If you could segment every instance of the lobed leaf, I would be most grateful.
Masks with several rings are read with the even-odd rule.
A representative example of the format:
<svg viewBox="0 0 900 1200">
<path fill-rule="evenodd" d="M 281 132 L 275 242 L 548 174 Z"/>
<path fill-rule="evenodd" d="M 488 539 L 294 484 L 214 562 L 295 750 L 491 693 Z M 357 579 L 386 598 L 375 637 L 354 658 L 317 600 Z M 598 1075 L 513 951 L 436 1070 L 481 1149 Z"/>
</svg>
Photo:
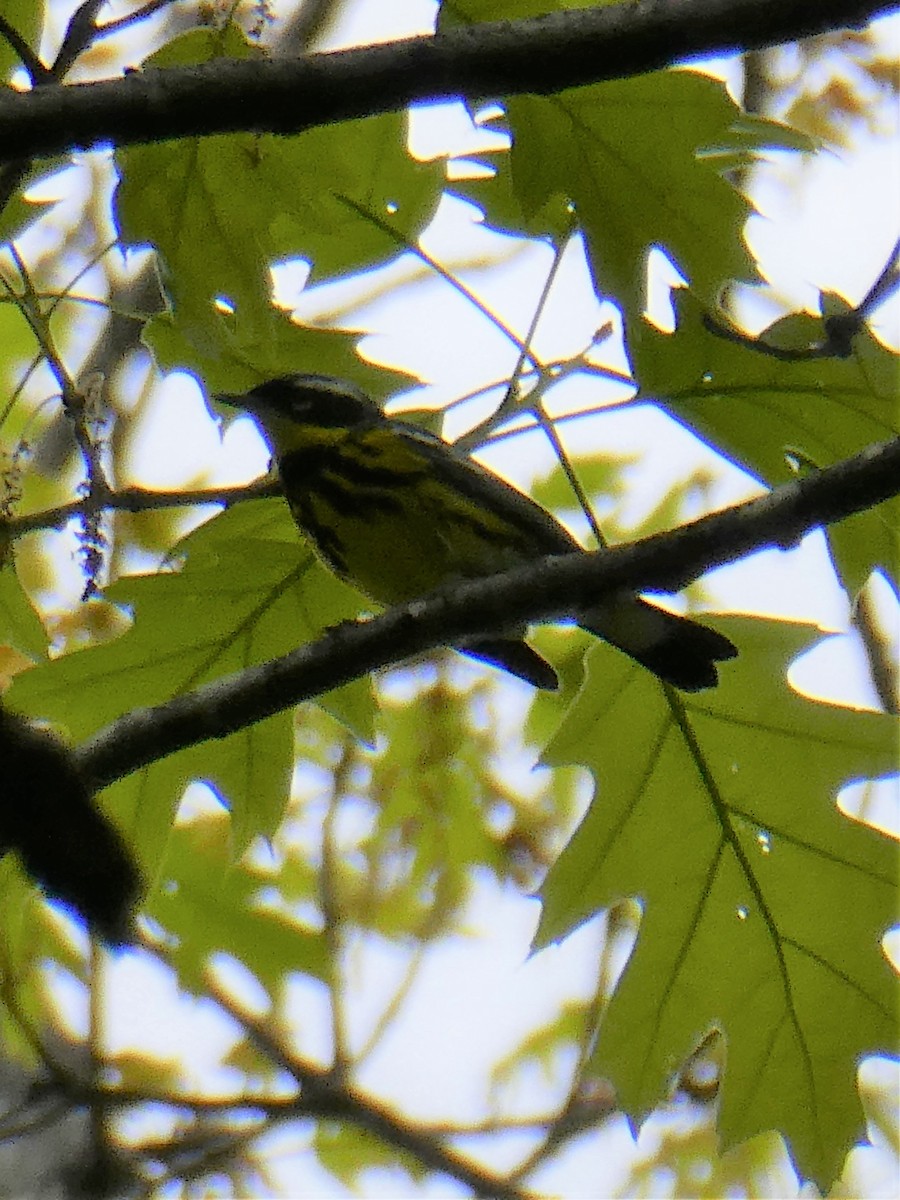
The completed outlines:
<svg viewBox="0 0 900 1200">
<path fill-rule="evenodd" d="M 652 681 L 601 644 L 589 653 L 587 680 L 543 757 L 549 765 L 583 764 L 593 773 L 598 790 L 587 814 L 545 881 L 537 947 L 558 940 L 590 916 L 623 897 L 637 897 L 645 909 L 637 943 L 601 1025 L 591 1066 L 612 1080 L 626 1112 L 639 1123 L 667 1093 L 676 1070 L 712 1027 L 724 1031 L 728 1047 L 719 1123 L 725 1147 L 770 1128 L 784 1132 L 800 1170 L 825 1187 L 838 1173 L 844 1156 L 864 1126 L 854 1075 L 861 1056 L 896 1049 L 896 979 L 880 945 L 896 909 L 896 846 L 888 836 L 843 816 L 833 799 L 847 781 L 896 771 L 897 720 L 886 715 L 841 708 L 803 698 L 784 683 L 785 663 L 810 637 L 809 630 L 781 623 L 735 619 L 718 622 L 742 651 L 716 690 L 684 698 Z"/>
</svg>

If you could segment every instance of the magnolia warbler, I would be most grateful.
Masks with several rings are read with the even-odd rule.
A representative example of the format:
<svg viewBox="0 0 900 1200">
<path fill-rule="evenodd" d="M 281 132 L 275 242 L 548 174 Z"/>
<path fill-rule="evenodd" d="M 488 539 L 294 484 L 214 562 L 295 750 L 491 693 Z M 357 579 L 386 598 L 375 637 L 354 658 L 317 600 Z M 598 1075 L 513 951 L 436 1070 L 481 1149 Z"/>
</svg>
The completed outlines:
<svg viewBox="0 0 900 1200">
<path fill-rule="evenodd" d="M 284 492 L 297 525 L 331 569 L 374 601 L 387 606 L 412 600 L 452 580 L 489 575 L 542 556 L 585 551 L 547 510 L 445 441 L 403 421 L 386 417 L 374 402 L 353 384 L 325 376 L 298 374 L 265 382 L 243 395 L 217 395 L 215 399 L 256 416 L 275 458 Z M 663 610 L 629 591 L 608 599 L 577 618 L 580 626 L 618 647 L 663 680 L 689 691 L 716 686 L 716 663 L 738 653 L 730 640 L 712 629 Z M 457 649 L 502 668 L 540 688 L 555 690 L 559 682 L 551 665 L 523 640 L 524 628 L 468 640 Z"/>
</svg>

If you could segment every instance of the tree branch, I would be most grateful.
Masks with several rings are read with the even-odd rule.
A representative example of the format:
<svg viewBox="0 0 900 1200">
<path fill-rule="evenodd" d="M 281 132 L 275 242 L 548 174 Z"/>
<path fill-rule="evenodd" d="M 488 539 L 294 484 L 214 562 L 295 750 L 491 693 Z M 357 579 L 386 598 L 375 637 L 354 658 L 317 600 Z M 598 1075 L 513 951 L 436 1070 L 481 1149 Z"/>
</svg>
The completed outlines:
<svg viewBox="0 0 900 1200">
<path fill-rule="evenodd" d="M 268 476 L 247 484 L 225 486 L 216 489 L 210 488 L 158 491 L 135 486 L 105 493 L 97 493 L 44 510 L 5 518 L 0 513 L 0 532 L 11 541 L 33 532 L 64 527 L 70 520 L 109 511 L 117 511 L 130 513 L 155 512 L 174 507 L 211 506 L 229 507 L 236 503 L 281 494 L 281 484 Z"/>
<path fill-rule="evenodd" d="M 225 737 L 256 721 L 381 668 L 438 647 L 533 620 L 551 620 L 582 611 L 618 590 L 677 590 L 709 570 L 767 546 L 790 547 L 814 527 L 835 522 L 900 494 L 900 438 L 871 446 L 858 455 L 779 488 L 760 498 L 626 546 L 589 553 L 542 558 L 527 566 L 484 579 L 462 582 L 362 623 L 348 622 L 285 656 L 218 680 L 152 708 L 132 710 L 77 748 L 74 756 L 90 787 L 98 789 L 171 753 L 208 739 Z"/>
<path fill-rule="evenodd" d="M 404 1120 L 379 1099 L 336 1078 L 332 1073 L 298 1057 L 271 1031 L 267 1024 L 251 1016 L 209 975 L 206 984 L 208 995 L 241 1026 L 252 1044 L 270 1061 L 291 1076 L 299 1086 L 302 1111 L 306 1114 L 343 1121 L 366 1131 L 393 1148 L 403 1151 L 431 1171 L 443 1174 L 458 1181 L 483 1200 L 531 1200 L 532 1193 L 480 1166 L 445 1145 L 442 1140 Z"/>
<path fill-rule="evenodd" d="M 407 104 L 466 96 L 472 98 L 551 93 L 571 87 L 650 72 L 687 59 L 765 47 L 844 27 L 857 27 L 897 6 L 888 0 L 637 0 L 633 3 L 564 11 L 517 21 L 489 22 L 387 44 L 298 58 L 245 61 L 221 60 L 194 67 L 134 72 L 120 79 L 65 86 L 44 86 L 22 94 L 8 89 L 0 98 L 0 140 L 5 158 L 30 158 L 111 142 L 118 146 L 235 131 L 295 133 L 318 125 L 405 108 Z"/>
</svg>

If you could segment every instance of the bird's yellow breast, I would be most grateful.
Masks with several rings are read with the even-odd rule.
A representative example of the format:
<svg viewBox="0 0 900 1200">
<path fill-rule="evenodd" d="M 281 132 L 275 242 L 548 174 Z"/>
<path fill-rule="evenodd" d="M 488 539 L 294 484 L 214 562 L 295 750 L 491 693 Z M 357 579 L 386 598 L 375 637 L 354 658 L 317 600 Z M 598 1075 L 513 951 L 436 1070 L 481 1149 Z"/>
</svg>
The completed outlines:
<svg viewBox="0 0 900 1200">
<path fill-rule="evenodd" d="M 279 464 L 295 521 L 314 543 L 324 559 L 338 573 L 377 602 L 388 605 L 412 599 L 455 579 L 485 575 L 522 562 L 536 553 L 520 530 L 449 482 L 420 451 L 415 441 L 408 441 L 387 427 L 361 430 L 328 430 L 314 443 L 288 453 Z M 460 465 L 460 482 L 466 482 L 466 469 Z M 499 489 L 507 487 L 497 479 Z"/>
</svg>

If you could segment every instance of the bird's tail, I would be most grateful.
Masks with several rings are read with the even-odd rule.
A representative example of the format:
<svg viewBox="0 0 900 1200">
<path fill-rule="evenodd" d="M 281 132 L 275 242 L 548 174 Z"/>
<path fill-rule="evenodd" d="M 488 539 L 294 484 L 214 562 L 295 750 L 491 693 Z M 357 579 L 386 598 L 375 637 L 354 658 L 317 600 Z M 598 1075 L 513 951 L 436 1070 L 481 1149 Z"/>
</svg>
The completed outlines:
<svg viewBox="0 0 900 1200">
<path fill-rule="evenodd" d="M 718 679 L 717 663 L 737 656 L 737 649 L 729 639 L 709 627 L 684 617 L 672 614 L 630 593 L 606 602 L 601 607 L 583 616 L 579 623 L 581 627 L 616 646 L 663 680 L 685 691 L 696 691 L 716 686 Z"/>
<path fill-rule="evenodd" d="M 511 637 L 499 637 L 490 639 L 483 638 L 467 642 L 456 648 L 480 660 L 507 671 L 539 689 L 552 691 L 558 689 L 559 681 L 554 669 L 542 656 L 523 640 Z"/>
<path fill-rule="evenodd" d="M 716 686 L 718 681 L 717 662 L 736 657 L 737 649 L 727 637 L 693 620 L 672 614 L 630 593 L 613 600 L 584 616 L 579 623 L 582 628 L 614 645 L 664 681 L 686 691 L 697 691 Z M 459 646 L 464 652 L 508 671 L 541 689 L 556 690 L 559 681 L 551 665 L 526 642 L 516 637 L 508 636 L 489 639 L 475 639 Z"/>
</svg>

